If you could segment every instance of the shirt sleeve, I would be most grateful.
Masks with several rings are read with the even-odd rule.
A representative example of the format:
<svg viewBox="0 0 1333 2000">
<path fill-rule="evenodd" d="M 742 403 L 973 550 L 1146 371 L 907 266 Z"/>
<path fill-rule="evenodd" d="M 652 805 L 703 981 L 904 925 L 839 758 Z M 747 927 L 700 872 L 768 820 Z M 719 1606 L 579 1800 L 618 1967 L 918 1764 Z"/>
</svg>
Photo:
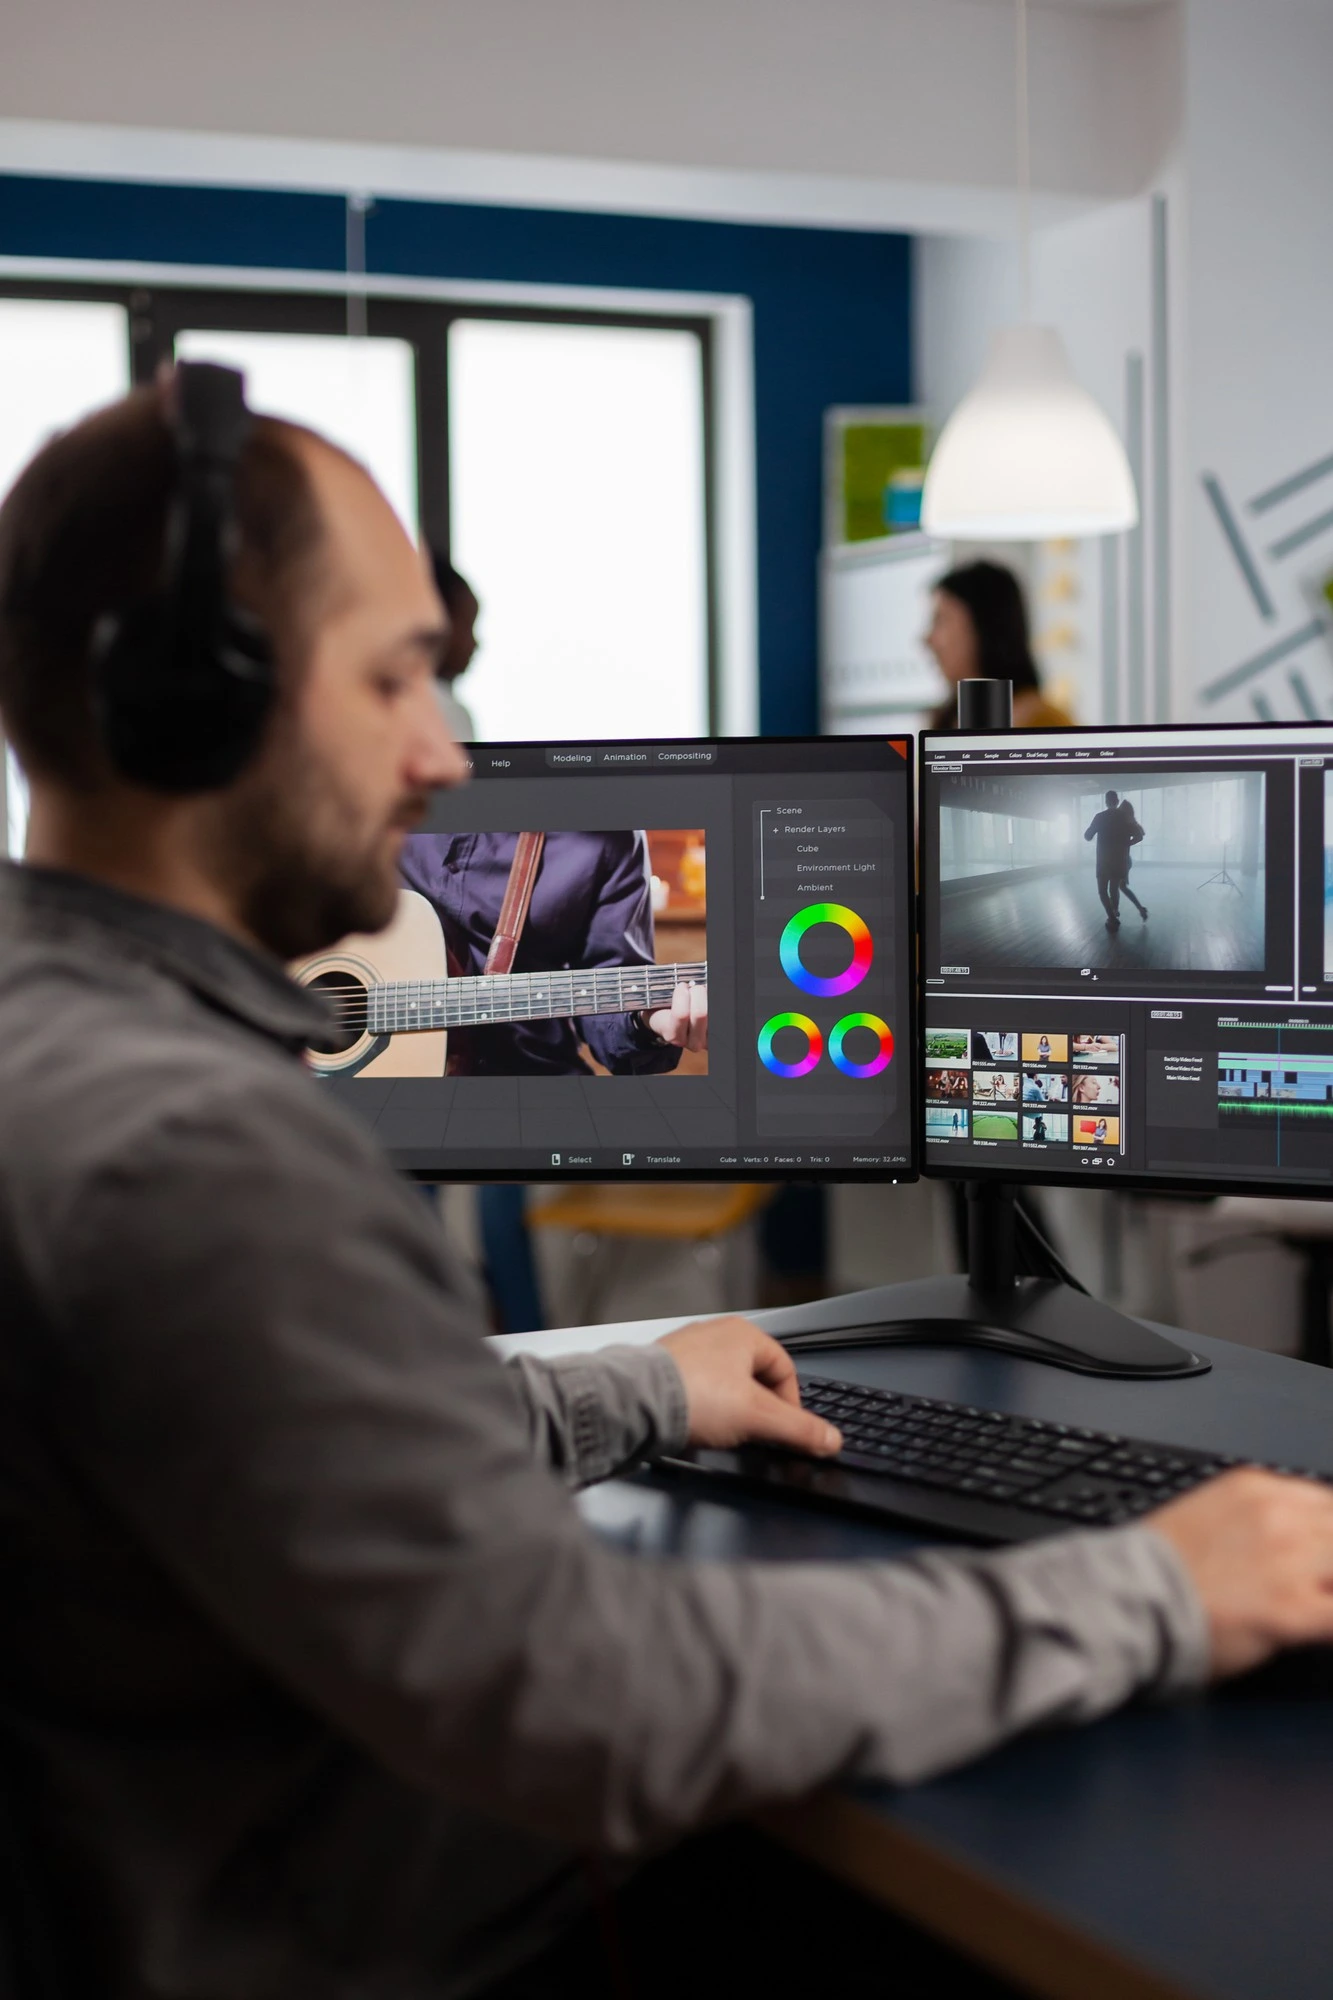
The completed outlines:
<svg viewBox="0 0 1333 2000">
<path fill-rule="evenodd" d="M 730 1565 L 634 1558 L 595 1540 L 560 1475 L 612 1460 L 633 1436 L 660 1394 L 618 1360 L 520 1376 L 498 1361 L 446 1292 L 435 1230 L 361 1137 L 306 1092 L 274 1088 L 262 1104 L 234 1088 L 156 1111 L 152 1127 L 84 1185 L 61 1230 L 51 1271 L 50 1418 L 67 1459 L 219 1632 L 339 1733 L 410 1782 L 505 1823 L 568 1843 L 624 1853 L 844 1775 L 913 1780 L 965 1760 L 1035 1723 L 1087 1720 L 1142 1690 L 1173 1691 L 1201 1678 L 1206 1650 L 1201 1611 L 1171 1547 L 1143 1528 L 1072 1537 L 996 1554 L 932 1554 L 902 1565 Z M 580 1410 L 594 1380 L 621 1408 L 598 1441 L 580 1440 Z"/>
<path fill-rule="evenodd" d="M 589 925 L 582 961 L 587 967 L 655 963 L 655 943 L 649 860 L 644 832 L 609 837 L 607 845 L 608 866 Z M 681 1051 L 664 1043 L 640 1022 L 636 1013 L 580 1017 L 578 1032 L 599 1062 L 614 1074 L 662 1074 L 677 1068 Z"/>
<path fill-rule="evenodd" d="M 644 1457 L 683 1449 L 688 1441 L 688 1410 L 682 1376 L 667 1349 L 657 1346 L 621 1346 L 545 1361 L 521 1355 L 507 1364 L 524 1401 L 534 1453 L 572 1487 L 582 1487 L 605 1478 Z"/>
</svg>

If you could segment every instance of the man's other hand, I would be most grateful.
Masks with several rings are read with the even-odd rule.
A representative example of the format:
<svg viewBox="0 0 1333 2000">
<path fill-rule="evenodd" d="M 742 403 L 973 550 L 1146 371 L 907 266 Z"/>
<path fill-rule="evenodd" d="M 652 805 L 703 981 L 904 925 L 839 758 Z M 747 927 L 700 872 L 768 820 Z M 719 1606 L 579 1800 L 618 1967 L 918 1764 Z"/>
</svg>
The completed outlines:
<svg viewBox="0 0 1333 2000">
<path fill-rule="evenodd" d="M 652 1010 L 646 1017 L 647 1026 L 666 1044 L 683 1050 L 706 1051 L 708 1046 L 708 1005 L 706 984 L 693 984 L 682 982 L 675 986 L 671 1007 Z"/>
<path fill-rule="evenodd" d="M 729 1448 L 747 1442 L 764 1442 L 826 1457 L 840 1450 L 841 1436 L 835 1427 L 801 1407 L 797 1377 L 791 1358 L 779 1343 L 743 1318 L 731 1316 L 692 1324 L 666 1336 L 661 1343 L 673 1357 L 683 1379 L 688 1403 L 691 1444 Z"/>
<path fill-rule="evenodd" d="M 1287 1645 L 1333 1641 L 1333 1491 L 1312 1481 L 1238 1468 L 1146 1517 L 1144 1523 L 1169 1542 L 1183 1559 L 1206 1611 L 1211 1634 L 1213 1674 L 1218 1678 L 1252 1669 Z"/>
</svg>

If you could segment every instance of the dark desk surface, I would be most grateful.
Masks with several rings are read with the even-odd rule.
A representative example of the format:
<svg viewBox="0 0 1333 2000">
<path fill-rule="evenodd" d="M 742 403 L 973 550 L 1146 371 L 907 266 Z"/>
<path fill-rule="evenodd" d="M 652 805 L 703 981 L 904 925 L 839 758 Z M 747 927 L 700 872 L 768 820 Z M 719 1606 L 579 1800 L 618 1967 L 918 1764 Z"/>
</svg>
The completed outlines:
<svg viewBox="0 0 1333 2000">
<path fill-rule="evenodd" d="M 1036 1992 L 1066 2000 L 1325 2000 L 1333 1990 L 1333 1701 L 1250 1694 L 1127 1710 L 1089 1729 L 1032 1736 L 951 1777 L 904 1791 L 868 1786 L 771 1815 L 770 1830 Z M 1214 1365 L 1208 1376 L 1160 1383 L 1095 1381 L 1034 1363 L 979 1352 L 845 1349 L 801 1358 L 801 1373 L 827 1374 L 1161 1440 L 1333 1469 L 1333 1372 L 1214 1341 L 1190 1340 Z M 919 1545 L 920 1537 L 767 1499 L 698 1497 L 698 1490 L 614 1482 L 586 1496 L 589 1515 L 603 1533 L 649 1552 L 770 1560 L 883 1558 Z"/>
</svg>

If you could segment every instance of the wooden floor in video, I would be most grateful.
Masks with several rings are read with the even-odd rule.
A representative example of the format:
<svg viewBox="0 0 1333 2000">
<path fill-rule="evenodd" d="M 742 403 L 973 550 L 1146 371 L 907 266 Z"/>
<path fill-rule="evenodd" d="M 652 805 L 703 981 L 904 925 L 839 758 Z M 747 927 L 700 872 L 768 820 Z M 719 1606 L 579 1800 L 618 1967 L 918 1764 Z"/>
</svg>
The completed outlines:
<svg viewBox="0 0 1333 2000">
<path fill-rule="evenodd" d="M 1261 969 L 1264 962 L 1264 873 L 1234 874 L 1237 890 L 1215 882 L 1204 887 L 1210 869 L 1146 863 L 1134 867 L 1129 886 L 1150 912 L 1146 923 L 1128 899 L 1121 897 L 1121 930 L 1108 933 L 1093 868 L 1010 883 L 1001 875 L 983 888 L 942 903 L 940 962 L 982 968 L 1096 968 L 1230 972 Z"/>
</svg>

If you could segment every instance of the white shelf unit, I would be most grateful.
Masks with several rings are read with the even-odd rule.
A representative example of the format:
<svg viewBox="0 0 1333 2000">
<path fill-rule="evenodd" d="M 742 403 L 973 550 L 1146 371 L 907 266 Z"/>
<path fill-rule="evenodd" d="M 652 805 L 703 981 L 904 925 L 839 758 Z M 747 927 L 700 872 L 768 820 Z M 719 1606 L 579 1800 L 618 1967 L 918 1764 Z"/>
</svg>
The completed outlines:
<svg viewBox="0 0 1333 2000">
<path fill-rule="evenodd" d="M 905 533 L 876 540 L 826 548 L 820 556 L 820 663 L 821 727 L 825 734 L 852 734 L 911 729 L 943 698 L 947 688 L 923 642 L 930 618 L 931 585 L 948 566 L 949 546 L 920 533 Z"/>
</svg>

